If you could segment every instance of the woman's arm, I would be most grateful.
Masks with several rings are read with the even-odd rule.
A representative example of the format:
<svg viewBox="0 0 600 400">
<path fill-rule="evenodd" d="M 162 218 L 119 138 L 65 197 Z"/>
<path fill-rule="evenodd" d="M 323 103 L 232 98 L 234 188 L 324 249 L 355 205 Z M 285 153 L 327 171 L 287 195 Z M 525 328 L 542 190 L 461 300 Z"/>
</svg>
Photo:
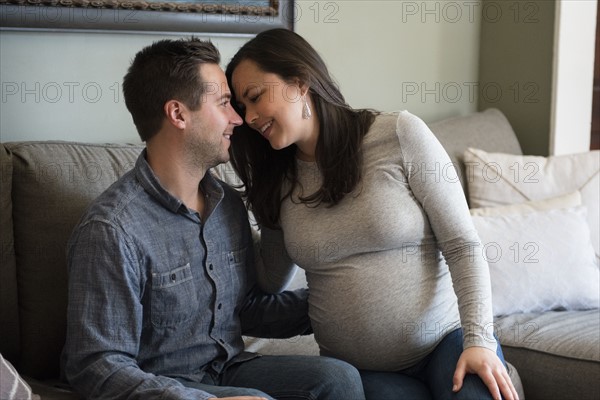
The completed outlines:
<svg viewBox="0 0 600 400">
<path fill-rule="evenodd" d="M 500 392 L 507 399 L 519 398 L 504 366 L 496 354 L 497 343 L 493 334 L 493 322 L 491 288 L 489 269 L 483 254 L 482 245 L 471 219 L 464 193 L 457 174 L 446 151 L 423 121 L 408 113 L 402 113 L 398 119 L 397 132 L 402 150 L 402 155 L 410 186 L 412 191 L 426 213 L 437 242 L 448 265 L 457 299 L 463 334 L 463 342 L 464 350 L 457 364 L 453 382 L 453 391 L 459 391 L 466 373 L 473 373 L 479 375 L 495 399 L 500 399 Z"/>
<path fill-rule="evenodd" d="M 480 240 L 471 219 L 463 189 L 449 157 L 444 148 L 423 121 L 411 114 L 405 112 L 400 114 L 397 127 L 397 132 L 402 152 L 403 164 L 411 190 L 425 212 L 437 243 L 444 257 L 449 269 L 457 298 L 461 321 L 464 333 L 464 347 L 481 346 L 496 352 L 496 341 L 493 335 L 493 320 L 491 300 L 491 286 L 488 266 L 483 256 Z"/>
</svg>

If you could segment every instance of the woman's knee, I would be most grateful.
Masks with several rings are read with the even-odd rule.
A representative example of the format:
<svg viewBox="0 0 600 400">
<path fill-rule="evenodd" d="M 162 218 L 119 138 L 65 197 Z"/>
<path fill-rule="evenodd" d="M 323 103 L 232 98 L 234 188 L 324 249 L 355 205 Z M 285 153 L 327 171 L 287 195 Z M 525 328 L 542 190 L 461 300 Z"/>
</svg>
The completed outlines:
<svg viewBox="0 0 600 400">
<path fill-rule="evenodd" d="M 361 377 L 366 399 L 369 400 L 393 399 L 432 400 L 431 394 L 425 383 L 417 378 L 413 377 L 397 372 L 360 371 Z"/>
</svg>

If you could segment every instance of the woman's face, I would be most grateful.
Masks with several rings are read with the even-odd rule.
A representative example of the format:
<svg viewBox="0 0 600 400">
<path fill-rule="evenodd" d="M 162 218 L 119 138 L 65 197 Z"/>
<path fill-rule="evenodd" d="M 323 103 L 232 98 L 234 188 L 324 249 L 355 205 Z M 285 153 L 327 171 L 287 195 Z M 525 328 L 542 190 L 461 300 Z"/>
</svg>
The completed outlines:
<svg viewBox="0 0 600 400">
<path fill-rule="evenodd" d="M 244 60 L 234 70 L 232 76 L 232 89 L 247 124 L 268 140 L 272 148 L 277 150 L 285 148 L 295 143 L 303 153 L 314 153 L 317 133 L 315 127 L 316 113 L 309 119 L 303 119 L 302 114 L 305 98 L 312 108 L 310 97 L 307 93 L 307 88 L 298 82 L 285 82 L 279 75 L 262 71 L 254 61 Z"/>
</svg>

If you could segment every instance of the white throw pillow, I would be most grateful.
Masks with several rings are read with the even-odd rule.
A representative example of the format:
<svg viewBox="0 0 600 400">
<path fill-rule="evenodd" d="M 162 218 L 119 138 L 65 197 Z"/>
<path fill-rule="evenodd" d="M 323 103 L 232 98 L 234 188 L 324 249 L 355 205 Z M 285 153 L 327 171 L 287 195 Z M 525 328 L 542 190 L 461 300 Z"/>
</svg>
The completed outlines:
<svg viewBox="0 0 600 400">
<path fill-rule="evenodd" d="M 468 148 L 464 154 L 470 206 L 474 208 L 483 207 L 491 207 L 546 199 L 578 191 L 581 193 L 582 202 L 587 208 L 587 221 L 591 231 L 592 241 L 596 254 L 600 254 L 600 151 L 592 151 L 584 153 L 548 157 L 532 156 L 523 156 L 500 153 L 489 153 L 479 149 Z"/>
<path fill-rule="evenodd" d="M 539 312 L 556 309 L 583 309 L 598 308 L 600 300 L 600 278 L 597 260 L 590 239 L 590 232 L 586 220 L 586 211 L 584 206 L 522 213 L 507 208 L 507 213 L 490 216 L 471 216 L 483 244 L 482 250 L 489 266 L 492 289 L 493 312 L 495 316 L 526 312 Z"/>
<path fill-rule="evenodd" d="M 526 202 L 518 204 L 513 204 L 502 206 L 474 208 L 470 209 L 471 216 L 490 216 L 524 214 L 539 211 L 548 211 L 559 208 L 569 208 L 583 205 L 582 204 L 581 195 L 578 191 L 572 193 L 543 200 Z"/>
</svg>

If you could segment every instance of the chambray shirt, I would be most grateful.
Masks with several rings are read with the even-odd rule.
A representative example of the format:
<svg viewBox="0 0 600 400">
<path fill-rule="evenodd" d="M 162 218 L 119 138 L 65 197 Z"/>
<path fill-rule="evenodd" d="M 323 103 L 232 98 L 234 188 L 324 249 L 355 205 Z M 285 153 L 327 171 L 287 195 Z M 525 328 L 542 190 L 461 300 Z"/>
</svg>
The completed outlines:
<svg viewBox="0 0 600 400">
<path fill-rule="evenodd" d="M 204 220 L 163 188 L 146 161 L 144 151 L 137 160 L 135 167 L 103 193 L 88 209 L 75 229 L 68 244 L 69 287 L 67 337 L 63 355 L 63 374 L 76 390 L 87 398 L 118 398 L 206 399 L 213 396 L 209 393 L 185 387 L 174 377 L 200 382 L 206 373 L 218 374 L 233 363 L 246 361 L 258 355 L 245 352 L 241 333 L 266 337 L 288 337 L 310 330 L 307 314 L 306 291 L 288 292 L 276 296 L 263 294 L 255 286 L 253 246 L 245 207 L 236 192 L 207 173 L 200 185 L 206 195 L 206 216 Z"/>
</svg>

